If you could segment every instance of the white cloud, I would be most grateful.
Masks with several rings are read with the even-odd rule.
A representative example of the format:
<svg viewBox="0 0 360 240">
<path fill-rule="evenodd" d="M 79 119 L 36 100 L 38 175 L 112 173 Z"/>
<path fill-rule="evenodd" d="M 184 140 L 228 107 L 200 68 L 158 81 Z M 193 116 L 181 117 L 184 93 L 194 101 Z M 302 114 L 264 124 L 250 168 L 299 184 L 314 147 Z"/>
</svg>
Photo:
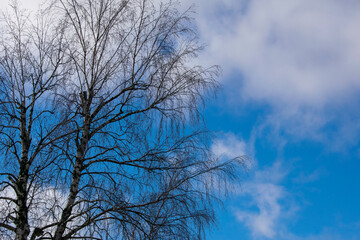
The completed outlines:
<svg viewBox="0 0 360 240">
<path fill-rule="evenodd" d="M 252 169 L 254 164 L 255 164 L 255 160 L 250 157 L 253 155 L 253 149 L 252 143 L 247 143 L 242 139 L 238 137 L 232 133 L 218 133 L 219 135 L 214 141 L 211 146 L 211 152 L 220 160 L 226 160 L 238 158 L 242 158 L 243 162 L 243 167 L 248 170 Z"/>
<path fill-rule="evenodd" d="M 354 104 L 354 99 L 360 91 L 360 71 L 358 65 L 360 61 L 360 33 L 357 26 L 360 21 L 360 2 L 352 0 L 337 1 L 333 0 L 294 0 L 290 1 L 284 0 L 198 0 L 196 4 L 198 26 L 203 40 L 208 46 L 203 56 L 203 60 L 209 64 L 218 64 L 222 65 L 227 83 L 237 87 L 231 90 L 238 92 L 237 101 L 242 103 L 244 99 L 267 104 L 272 108 L 271 114 L 264 124 L 271 128 L 276 127 L 292 136 L 322 140 L 327 137 L 323 135 L 322 129 L 326 124 L 338 121 L 340 130 L 348 123 L 339 121 L 345 109 Z M 329 110 L 341 112 L 341 114 L 329 114 Z M 234 81 L 241 81 L 241 84 L 234 84 Z"/>
<path fill-rule="evenodd" d="M 360 89 L 360 72 L 357 65 L 360 59 L 360 34 L 357 30 L 360 19 L 360 4 L 352 1 L 335 1 L 321 0 L 317 1 L 305 0 L 284 1 L 272 0 L 255 0 L 245 1 L 229 0 L 225 2 L 212 0 L 205 6 L 199 3 L 200 18 L 199 23 L 201 33 L 209 44 L 209 55 L 224 65 L 226 71 L 240 70 L 245 77 L 242 92 L 251 98 L 268 101 L 277 104 L 302 104 L 321 105 L 331 101 L 333 97 L 339 97 L 355 88 Z"/>
<path fill-rule="evenodd" d="M 230 133 L 226 133 L 228 134 L 224 134 L 221 138 L 216 139 L 211 147 L 211 150 L 216 156 L 221 157 L 229 158 L 230 159 L 246 155 L 247 149 L 246 143 L 242 140 L 237 138 L 234 134 Z"/>
<path fill-rule="evenodd" d="M 282 187 L 271 183 L 259 183 L 257 184 L 248 184 L 243 187 L 246 188 L 246 193 L 250 194 L 253 198 L 253 202 L 256 206 L 258 208 L 258 212 L 242 211 L 237 211 L 237 216 L 238 220 L 242 222 L 250 229 L 254 236 L 263 236 L 268 238 L 272 238 L 276 236 L 277 225 L 282 211 L 282 208 L 279 202 L 286 195 Z"/>
<path fill-rule="evenodd" d="M 265 238 L 274 239 L 282 236 L 282 234 L 287 232 L 285 221 L 286 220 L 293 216 L 296 207 L 290 199 L 290 194 L 281 183 L 288 173 L 288 171 L 279 160 L 271 166 L 262 170 L 255 171 L 254 177 L 251 181 L 247 182 L 243 185 L 241 195 L 250 197 L 249 208 L 255 207 L 255 210 L 237 210 L 236 215 L 237 219 L 245 225 L 251 232 L 254 239 L 260 239 Z"/>
</svg>

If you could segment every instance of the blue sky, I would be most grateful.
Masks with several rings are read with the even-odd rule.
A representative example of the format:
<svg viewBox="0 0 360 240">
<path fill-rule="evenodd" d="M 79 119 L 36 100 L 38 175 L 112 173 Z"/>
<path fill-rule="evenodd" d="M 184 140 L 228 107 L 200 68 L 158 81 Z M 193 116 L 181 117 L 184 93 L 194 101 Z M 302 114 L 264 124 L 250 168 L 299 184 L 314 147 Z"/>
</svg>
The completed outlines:
<svg viewBox="0 0 360 240">
<path fill-rule="evenodd" d="M 214 153 L 227 157 L 247 154 L 252 158 L 251 169 L 241 177 L 241 185 L 235 187 L 233 195 L 218 212 L 220 225 L 209 234 L 209 239 L 293 239 L 297 240 L 326 239 L 360 239 L 360 204 L 359 175 L 360 91 L 360 2 L 351 0 L 338 1 L 332 0 L 206 0 L 195 1 L 197 23 L 202 40 L 207 46 L 200 60 L 205 65 L 220 64 L 224 72 L 219 80 L 223 86 L 216 99 L 209 100 L 205 115 L 210 129 L 216 131 L 219 138 L 212 146 Z M 182 1 L 186 6 L 194 1 Z"/>
</svg>

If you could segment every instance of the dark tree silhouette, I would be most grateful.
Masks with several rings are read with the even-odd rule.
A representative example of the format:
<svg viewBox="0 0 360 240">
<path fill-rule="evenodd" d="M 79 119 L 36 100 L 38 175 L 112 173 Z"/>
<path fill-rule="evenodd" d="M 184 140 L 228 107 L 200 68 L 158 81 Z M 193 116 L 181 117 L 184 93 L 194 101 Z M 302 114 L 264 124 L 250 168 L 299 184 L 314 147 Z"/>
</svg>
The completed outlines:
<svg viewBox="0 0 360 240">
<path fill-rule="evenodd" d="M 5 15 L 2 19 L 3 34 L 0 47 L 0 94 L 1 98 L 0 141 L 2 151 L 0 177 L 0 230 L 4 238 L 14 239 L 201 239 L 205 228 L 215 222 L 213 205 L 222 194 L 226 181 L 235 179 L 243 163 L 241 158 L 224 161 L 216 158 L 209 149 L 211 135 L 206 129 L 201 113 L 205 98 L 216 86 L 217 67 L 205 68 L 196 64 L 196 57 L 201 49 L 190 17 L 191 11 L 178 12 L 176 2 L 158 3 L 145 0 L 60 0 L 52 3 L 32 18 L 15 5 L 11 15 Z"/>
</svg>

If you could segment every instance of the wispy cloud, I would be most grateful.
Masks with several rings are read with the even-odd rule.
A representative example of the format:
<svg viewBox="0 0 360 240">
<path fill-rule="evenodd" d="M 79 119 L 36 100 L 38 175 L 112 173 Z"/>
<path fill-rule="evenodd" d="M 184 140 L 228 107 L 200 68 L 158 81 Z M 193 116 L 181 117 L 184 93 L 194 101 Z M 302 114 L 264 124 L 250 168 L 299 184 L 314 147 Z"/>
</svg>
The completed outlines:
<svg viewBox="0 0 360 240">
<path fill-rule="evenodd" d="M 322 177 L 328 174 L 328 173 L 325 168 L 318 168 L 313 171 L 309 173 L 300 172 L 298 176 L 295 177 L 292 181 L 297 184 L 305 184 L 314 182 L 318 180 Z"/>
<path fill-rule="evenodd" d="M 232 133 L 226 133 L 216 139 L 211 147 L 212 152 L 216 155 L 220 157 L 233 158 L 241 156 L 246 155 L 248 151 L 245 141 L 237 137 Z"/>
<path fill-rule="evenodd" d="M 253 179 L 243 185 L 241 194 L 244 198 L 249 196 L 249 209 L 255 209 L 253 210 L 237 210 L 236 215 L 237 219 L 247 227 L 251 232 L 254 239 L 260 239 L 265 238 L 272 239 L 280 237 L 285 232 L 287 232 L 285 221 L 295 213 L 297 208 L 295 204 L 292 202 L 290 194 L 282 184 L 283 181 L 289 172 L 279 160 L 269 167 L 255 172 Z"/>
<path fill-rule="evenodd" d="M 272 238 L 276 236 L 276 232 L 278 227 L 277 224 L 282 212 L 282 208 L 279 201 L 284 198 L 285 194 L 284 189 L 280 186 L 274 184 L 268 183 L 259 183 L 245 186 L 247 189 L 247 193 L 251 195 L 253 199 L 253 204 L 258 208 L 258 212 L 242 211 L 237 211 L 237 216 L 238 220 L 244 223 L 251 231 L 255 236 L 264 236 L 268 238 Z"/>
<path fill-rule="evenodd" d="M 240 158 L 243 160 L 243 167 L 247 170 L 252 169 L 255 164 L 255 160 L 250 157 L 253 155 L 253 145 L 251 142 L 247 143 L 246 141 L 232 133 L 228 132 L 229 133 L 218 133 L 218 137 L 216 138 L 211 146 L 211 150 L 214 155 L 220 160 L 227 160 L 231 159 Z"/>
</svg>

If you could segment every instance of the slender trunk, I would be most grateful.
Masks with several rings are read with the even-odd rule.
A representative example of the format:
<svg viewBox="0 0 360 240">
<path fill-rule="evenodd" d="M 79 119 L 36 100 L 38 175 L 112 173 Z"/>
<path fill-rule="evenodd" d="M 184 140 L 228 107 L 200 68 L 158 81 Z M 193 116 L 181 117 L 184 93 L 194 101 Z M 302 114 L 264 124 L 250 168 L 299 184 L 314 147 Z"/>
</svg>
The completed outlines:
<svg viewBox="0 0 360 240">
<path fill-rule="evenodd" d="M 69 219 L 72 213 L 73 208 L 78 192 L 81 177 L 81 173 L 83 169 L 83 163 L 86 152 L 86 150 L 90 136 L 90 123 L 89 104 L 88 100 L 86 96 L 86 91 L 80 95 L 82 100 L 83 110 L 83 116 L 84 116 L 83 120 L 84 126 L 82 134 L 80 143 L 77 147 L 77 151 L 73 173 L 70 187 L 70 191 L 68 196 L 67 203 L 62 213 L 61 218 L 56 229 L 54 237 L 55 240 L 62 240 Z"/>
<path fill-rule="evenodd" d="M 29 172 L 30 164 L 28 160 L 28 156 L 30 145 L 30 138 L 26 128 L 26 110 L 24 102 L 20 108 L 21 112 L 20 125 L 21 136 L 20 134 L 21 142 L 21 151 L 22 149 L 19 170 L 19 175 L 18 179 L 16 183 L 17 207 L 16 218 L 15 220 L 16 230 L 15 240 L 26 240 L 30 232 L 30 227 L 28 221 L 28 208 L 27 203 L 28 193 L 27 184 L 28 186 Z"/>
<path fill-rule="evenodd" d="M 67 203 L 62 213 L 61 218 L 57 227 L 54 237 L 55 240 L 59 240 L 63 239 L 62 237 L 66 229 L 67 222 L 72 213 L 72 211 L 78 192 L 79 185 L 81 176 L 82 166 L 82 157 L 80 152 L 78 150 L 77 154 L 72 180 L 70 188 L 70 192 L 67 201 Z"/>
<path fill-rule="evenodd" d="M 25 240 L 27 239 L 30 232 L 30 229 L 28 221 L 28 211 L 27 200 L 28 194 L 27 190 L 28 174 L 28 164 L 23 164 L 26 166 L 22 166 L 19 168 L 21 168 L 18 181 L 17 182 L 16 188 L 17 194 L 17 214 L 15 222 L 16 228 L 16 235 L 15 239 L 18 240 Z"/>
</svg>

